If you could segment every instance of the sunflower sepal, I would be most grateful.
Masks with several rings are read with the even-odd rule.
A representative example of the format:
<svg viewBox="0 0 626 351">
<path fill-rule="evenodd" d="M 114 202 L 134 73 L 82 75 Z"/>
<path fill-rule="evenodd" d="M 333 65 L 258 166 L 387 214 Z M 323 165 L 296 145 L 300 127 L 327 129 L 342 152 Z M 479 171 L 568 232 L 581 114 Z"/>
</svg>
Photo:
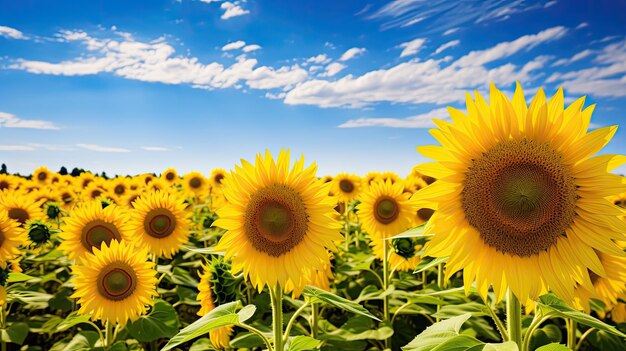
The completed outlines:
<svg viewBox="0 0 626 351">
<path fill-rule="evenodd" d="M 172 349 L 179 345 L 195 338 L 206 334 L 213 330 L 230 325 L 237 325 L 247 329 L 252 328 L 243 323 L 252 317 L 256 310 L 256 306 L 251 304 L 244 307 L 240 301 L 234 301 L 216 307 L 208 313 L 180 331 L 173 337 L 169 341 L 161 351 L 167 351 Z"/>
</svg>

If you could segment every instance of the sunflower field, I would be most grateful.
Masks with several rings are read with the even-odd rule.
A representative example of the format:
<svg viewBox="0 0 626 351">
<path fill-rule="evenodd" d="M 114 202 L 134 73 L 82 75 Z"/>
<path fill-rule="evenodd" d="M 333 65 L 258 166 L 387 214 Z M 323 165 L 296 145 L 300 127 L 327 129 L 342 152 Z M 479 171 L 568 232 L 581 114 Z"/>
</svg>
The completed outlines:
<svg viewBox="0 0 626 351">
<path fill-rule="evenodd" d="M 261 153 L 253 160 L 243 160 L 230 171 L 215 168 L 208 177 L 198 172 L 179 174 L 175 170 L 109 178 L 87 172 L 71 175 L 55 173 L 42 166 L 29 176 L 0 173 L 0 350 L 193 350 L 310 350 L 499 351 L 626 350 L 626 178 L 610 172 L 626 162 L 626 156 L 600 152 L 613 136 L 617 126 L 589 130 L 593 109 L 581 98 L 566 106 L 561 88 L 549 99 L 541 89 L 528 104 L 519 85 L 510 98 L 493 86 L 487 99 L 478 94 L 467 98 L 466 111 L 449 108 L 450 121 L 438 121 L 431 133 L 440 145 L 418 146 L 418 151 L 433 162 L 418 165 L 404 178 L 392 172 L 322 176 L 315 165 L 282 149 L 278 154 Z"/>
</svg>

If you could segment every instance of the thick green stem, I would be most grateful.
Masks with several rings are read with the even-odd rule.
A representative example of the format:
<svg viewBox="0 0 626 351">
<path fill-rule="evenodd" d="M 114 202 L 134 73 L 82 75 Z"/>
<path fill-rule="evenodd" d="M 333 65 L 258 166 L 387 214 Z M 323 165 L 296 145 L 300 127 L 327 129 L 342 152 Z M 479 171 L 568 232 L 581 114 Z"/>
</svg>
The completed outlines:
<svg viewBox="0 0 626 351">
<path fill-rule="evenodd" d="M 389 286 L 389 278 L 390 280 L 389 273 L 389 245 L 388 240 L 382 239 L 383 243 L 383 291 L 386 292 Z M 383 301 L 383 321 L 389 321 L 389 296 L 385 293 Z M 385 340 L 385 347 L 390 349 L 390 337 Z"/>
<path fill-rule="evenodd" d="M 515 342 L 518 346 L 521 350 L 522 344 L 522 334 L 521 311 L 521 305 L 519 301 L 512 291 L 508 289 L 507 294 L 507 326 L 508 330 L 509 340 Z"/>
<path fill-rule="evenodd" d="M 114 340 L 113 333 L 113 326 L 109 320 L 105 324 L 105 338 L 104 343 L 105 349 L 107 349 L 112 345 Z"/>
<path fill-rule="evenodd" d="M 283 326 L 283 319 L 282 298 L 283 292 L 280 284 L 276 284 L 276 286 L 272 289 L 274 290 L 270 289 L 270 294 L 272 306 L 273 327 L 274 341 L 274 351 L 284 351 Z"/>
<path fill-rule="evenodd" d="M 567 347 L 573 350 L 575 350 L 576 344 L 576 342 L 577 322 L 573 320 L 567 320 Z"/>
<path fill-rule="evenodd" d="M 527 329 L 525 334 L 523 340 L 521 351 L 529 351 L 530 343 L 532 336 L 534 332 L 539 326 L 550 318 L 550 316 L 545 316 L 538 310 L 536 310 L 535 315 L 531 323 Z"/>
<path fill-rule="evenodd" d="M 485 304 L 490 315 L 494 321 L 498 330 L 501 335 L 503 341 L 507 341 L 509 338 L 509 334 L 508 336 L 507 330 L 504 324 L 501 320 L 497 315 L 494 310 L 491 306 L 486 300 Z"/>
<path fill-rule="evenodd" d="M 349 250 L 350 238 L 349 217 L 349 206 L 347 201 L 344 203 L 345 207 L 344 212 L 344 216 L 345 246 L 345 251 L 348 252 Z"/>
<path fill-rule="evenodd" d="M 312 307 L 312 312 L 311 331 L 311 335 L 313 338 L 317 338 L 318 334 L 318 329 L 319 309 L 319 305 L 313 302 Z"/>
</svg>

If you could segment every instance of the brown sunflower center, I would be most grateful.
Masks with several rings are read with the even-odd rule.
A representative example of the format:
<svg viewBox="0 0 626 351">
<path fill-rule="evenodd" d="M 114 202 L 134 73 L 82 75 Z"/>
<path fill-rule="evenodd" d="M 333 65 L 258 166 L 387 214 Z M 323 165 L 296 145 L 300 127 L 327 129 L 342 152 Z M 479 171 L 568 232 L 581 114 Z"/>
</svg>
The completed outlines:
<svg viewBox="0 0 626 351">
<path fill-rule="evenodd" d="M 118 185 L 116 185 L 114 189 L 115 194 L 120 195 L 124 194 L 125 190 L 125 186 L 120 184 Z"/>
<path fill-rule="evenodd" d="M 347 179 L 341 179 L 339 183 L 339 188 L 345 193 L 350 193 L 354 191 L 354 186 L 353 182 Z"/>
<path fill-rule="evenodd" d="M 285 185 L 274 184 L 258 190 L 252 194 L 245 212 L 245 232 L 253 247 L 272 256 L 277 257 L 286 253 L 302 241 L 308 230 L 308 220 L 306 208 L 299 194 L 293 189 Z"/>
<path fill-rule="evenodd" d="M 223 174 L 217 174 L 214 178 L 217 183 L 220 184 L 221 184 L 223 179 L 224 179 L 225 175 Z"/>
<path fill-rule="evenodd" d="M 397 219 L 399 215 L 399 208 L 398 204 L 395 199 L 387 196 L 382 196 L 375 202 L 374 207 L 374 217 L 378 222 L 383 224 L 387 224 L 391 223 Z"/>
<path fill-rule="evenodd" d="M 462 206 L 468 222 L 478 230 L 484 242 L 499 251 L 517 256 L 525 257 L 537 254 L 550 248 L 572 223 L 574 219 L 577 199 L 575 181 L 568 166 L 563 164 L 561 155 L 553 150 L 549 144 L 541 144 L 531 140 L 524 139 L 502 142 L 472 161 L 466 174 L 462 195 Z"/>
<path fill-rule="evenodd" d="M 30 218 L 29 214 L 25 209 L 21 208 L 10 208 L 8 211 L 8 216 L 12 219 L 16 220 L 17 221 L 21 224 L 23 225 Z"/>
<path fill-rule="evenodd" d="M 196 189 L 201 187 L 202 183 L 202 182 L 199 177 L 195 177 L 190 179 L 189 184 L 190 187 Z"/>
<path fill-rule="evenodd" d="M 91 198 L 94 199 L 98 198 L 102 193 L 102 191 L 100 190 L 93 190 L 90 195 Z"/>
<path fill-rule="evenodd" d="M 417 211 L 417 214 L 418 218 L 426 222 L 427 221 L 429 221 L 435 211 L 432 209 L 426 208 L 422 208 Z"/>
<path fill-rule="evenodd" d="M 104 298 L 115 301 L 120 301 L 130 296 L 135 290 L 137 283 L 137 277 L 135 271 L 128 264 L 120 262 L 113 262 L 104 267 L 101 271 L 98 277 L 97 284 L 98 291 Z"/>
<path fill-rule="evenodd" d="M 144 229 L 147 235 L 160 239 L 170 236 L 174 231 L 176 227 L 176 219 L 173 213 L 167 209 L 161 208 L 157 208 L 150 211 L 146 216 L 144 220 Z"/>
<path fill-rule="evenodd" d="M 175 175 L 173 175 L 175 174 L 170 172 L 168 173 L 167 173 L 165 178 L 169 181 L 175 180 L 174 179 Z"/>
<path fill-rule="evenodd" d="M 4 181 L 0 181 L 0 190 L 4 190 L 9 188 L 9 184 L 8 182 L 3 180 Z"/>
<path fill-rule="evenodd" d="M 103 242 L 110 246 L 111 240 L 116 239 L 114 240 L 121 241 L 121 236 L 117 228 L 114 224 L 106 222 L 97 218 L 84 226 L 81 235 L 81 245 L 91 253 L 94 247 L 100 249 Z"/>
<path fill-rule="evenodd" d="M 42 172 L 37 175 L 38 180 L 42 181 L 46 180 L 47 176 L 48 175 L 44 172 Z"/>
</svg>

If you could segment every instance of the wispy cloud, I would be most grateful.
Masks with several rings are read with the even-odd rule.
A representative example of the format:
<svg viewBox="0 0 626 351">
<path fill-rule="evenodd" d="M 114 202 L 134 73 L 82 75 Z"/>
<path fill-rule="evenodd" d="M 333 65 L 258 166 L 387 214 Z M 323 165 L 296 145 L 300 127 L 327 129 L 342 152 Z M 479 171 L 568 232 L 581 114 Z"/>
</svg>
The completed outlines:
<svg viewBox="0 0 626 351">
<path fill-rule="evenodd" d="M 9 27 L 5 26 L 0 26 L 0 36 L 10 39 L 25 40 L 29 39 L 28 37 L 23 34 L 24 33 L 14 28 Z"/>
<path fill-rule="evenodd" d="M 16 116 L 12 114 L 4 112 L 0 112 L 0 128 L 21 128 L 34 129 L 55 130 L 59 130 L 60 128 L 52 122 L 48 121 L 40 120 L 35 120 L 23 119 Z"/>
<path fill-rule="evenodd" d="M 366 52 L 366 48 L 360 48 L 354 47 L 349 49 L 345 52 L 342 55 L 339 59 L 339 61 L 347 61 L 357 57 L 361 55 Z"/>
<path fill-rule="evenodd" d="M 37 149 L 34 147 L 22 145 L 0 145 L 0 151 L 33 151 Z"/>
<path fill-rule="evenodd" d="M 362 118 L 349 120 L 337 127 L 342 128 L 378 127 L 405 128 L 430 128 L 435 126 L 433 119 L 449 119 L 449 114 L 445 108 L 439 108 L 428 112 L 405 118 Z"/>
<path fill-rule="evenodd" d="M 404 57 L 413 55 L 417 53 L 422 47 L 426 40 L 422 38 L 418 38 L 411 41 L 402 43 L 397 47 L 402 48 L 403 48 L 402 53 L 401 51 L 400 57 Z"/>
<path fill-rule="evenodd" d="M 326 66 L 325 71 L 324 73 L 320 74 L 320 77 L 330 77 L 334 76 L 346 68 L 347 66 L 343 64 L 337 62 L 333 62 Z"/>
<path fill-rule="evenodd" d="M 441 45 L 440 47 L 435 50 L 434 54 L 438 54 L 449 48 L 456 46 L 459 44 L 460 44 L 460 40 L 455 40 L 451 41 Z"/>
<path fill-rule="evenodd" d="M 243 41 L 239 40 L 240 41 L 231 42 L 227 44 L 222 47 L 222 51 L 226 51 L 239 49 L 245 46 L 247 44 Z"/>
<path fill-rule="evenodd" d="M 247 45 L 244 47 L 243 47 L 242 51 L 247 53 L 248 52 L 256 51 L 257 50 L 261 49 L 261 46 L 260 46 L 256 44 L 250 44 L 252 45 Z"/>
<path fill-rule="evenodd" d="M 125 148 L 115 147 L 105 146 L 94 144 L 77 144 L 76 146 L 82 149 L 83 149 L 96 152 L 109 153 L 126 153 L 130 152 L 130 150 Z"/>
<path fill-rule="evenodd" d="M 585 28 L 589 26 L 590 25 L 586 22 L 581 22 L 575 29 L 577 30 Z"/>
<path fill-rule="evenodd" d="M 556 61 L 551 65 L 554 67 L 559 66 L 566 65 L 582 60 L 582 59 L 592 55 L 593 51 L 586 49 L 576 54 L 570 58 L 563 58 Z"/>
<path fill-rule="evenodd" d="M 160 152 L 169 151 L 169 149 L 164 147 L 154 146 L 143 146 L 140 148 L 146 151 L 151 151 Z"/>
<path fill-rule="evenodd" d="M 226 20 L 235 17 L 245 15 L 250 13 L 250 11 L 245 9 L 241 6 L 239 1 L 231 2 L 227 1 L 223 3 L 222 3 L 220 7 L 221 9 L 225 10 L 225 11 L 221 17 L 222 19 Z"/>
</svg>

